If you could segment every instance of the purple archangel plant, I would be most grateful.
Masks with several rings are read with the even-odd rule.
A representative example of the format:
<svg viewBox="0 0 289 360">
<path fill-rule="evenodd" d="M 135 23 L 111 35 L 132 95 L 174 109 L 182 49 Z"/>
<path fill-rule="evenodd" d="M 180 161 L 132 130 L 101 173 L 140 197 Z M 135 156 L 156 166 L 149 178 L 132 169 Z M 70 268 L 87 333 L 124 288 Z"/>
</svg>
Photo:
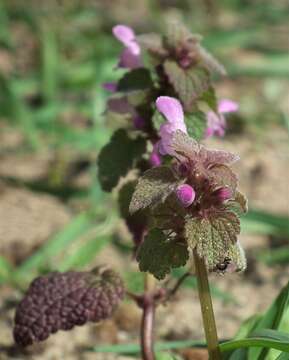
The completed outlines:
<svg viewBox="0 0 289 360">
<path fill-rule="evenodd" d="M 118 25 L 113 28 L 113 33 L 123 46 L 117 67 L 127 69 L 117 83 L 104 83 L 104 87 L 110 94 L 105 115 L 108 121 L 118 120 L 109 143 L 103 147 L 98 157 L 98 177 L 103 190 L 108 192 L 117 189 L 120 214 L 132 235 L 134 246 L 134 257 L 139 264 L 140 271 L 145 272 L 143 294 L 126 293 L 143 311 L 141 330 L 141 345 L 143 360 L 154 360 L 153 338 L 155 309 L 158 305 L 169 300 L 179 287 L 186 276 L 194 274 L 197 278 L 205 331 L 210 359 L 220 359 L 217 335 L 207 276 L 209 272 L 225 273 L 243 271 L 247 265 L 244 252 L 238 240 L 240 229 L 239 216 L 247 212 L 247 200 L 238 190 L 238 180 L 231 166 L 239 157 L 223 150 L 211 150 L 202 145 L 200 141 L 213 135 L 224 136 L 226 128 L 225 114 L 236 111 L 239 105 L 229 99 L 217 99 L 213 83 L 213 75 L 225 76 L 225 69 L 201 44 L 201 37 L 193 34 L 181 24 L 174 21 L 169 23 L 163 35 L 153 33 L 137 36 L 132 29 L 124 25 Z M 110 316 L 125 293 L 124 286 L 119 276 L 109 269 L 99 269 L 89 272 L 53 273 L 35 280 L 17 309 L 15 320 L 14 337 L 19 344 L 26 345 L 43 340 L 58 330 L 67 330 L 90 321 L 98 321 Z M 155 279 L 161 280 L 170 275 L 171 269 L 187 266 L 187 273 L 171 289 L 168 282 L 156 284 Z"/>
</svg>

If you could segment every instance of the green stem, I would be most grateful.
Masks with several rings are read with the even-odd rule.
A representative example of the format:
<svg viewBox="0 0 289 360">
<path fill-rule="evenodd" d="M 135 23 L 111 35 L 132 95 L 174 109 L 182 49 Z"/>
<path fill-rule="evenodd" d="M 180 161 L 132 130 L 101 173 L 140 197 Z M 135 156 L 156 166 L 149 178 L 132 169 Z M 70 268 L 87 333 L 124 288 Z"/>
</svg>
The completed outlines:
<svg viewBox="0 0 289 360">
<path fill-rule="evenodd" d="M 218 342 L 217 330 L 215 320 L 213 309 L 212 301 L 211 297 L 207 270 L 204 259 L 199 256 L 195 250 L 194 255 L 196 274 L 198 286 L 199 296 L 202 314 L 205 333 L 209 355 L 209 360 L 221 360 L 222 358 Z"/>
</svg>

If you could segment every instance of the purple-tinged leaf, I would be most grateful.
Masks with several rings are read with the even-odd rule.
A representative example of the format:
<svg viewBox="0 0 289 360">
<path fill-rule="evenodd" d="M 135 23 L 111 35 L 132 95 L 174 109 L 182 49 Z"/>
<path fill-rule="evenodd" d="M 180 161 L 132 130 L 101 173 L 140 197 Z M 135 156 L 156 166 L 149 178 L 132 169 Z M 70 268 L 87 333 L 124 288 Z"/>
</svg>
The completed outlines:
<svg viewBox="0 0 289 360">
<path fill-rule="evenodd" d="M 174 174 L 170 168 L 166 166 L 160 166 L 147 170 L 138 182 L 130 204 L 129 210 L 131 214 L 141 209 L 144 209 L 148 207 L 164 201 L 176 188 L 178 184 L 177 180 Z"/>
<path fill-rule="evenodd" d="M 208 71 L 200 66 L 196 66 L 188 69 L 184 69 L 179 66 L 175 61 L 171 60 L 166 60 L 164 64 L 164 68 L 165 72 L 168 77 L 170 83 L 178 95 L 180 99 L 184 106 L 185 111 L 192 111 L 194 106 L 194 102 L 199 98 L 207 91 L 210 86 L 210 77 Z"/>
</svg>

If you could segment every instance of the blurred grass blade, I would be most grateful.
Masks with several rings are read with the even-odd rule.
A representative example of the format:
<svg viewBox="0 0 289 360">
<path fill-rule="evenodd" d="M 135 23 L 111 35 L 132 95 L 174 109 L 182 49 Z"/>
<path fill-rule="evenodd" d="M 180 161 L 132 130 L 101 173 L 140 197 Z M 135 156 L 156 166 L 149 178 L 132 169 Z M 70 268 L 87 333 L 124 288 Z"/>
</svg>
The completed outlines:
<svg viewBox="0 0 289 360">
<path fill-rule="evenodd" d="M 128 354 L 126 355 L 140 353 L 140 346 L 137 344 L 118 344 L 116 345 L 101 345 L 93 347 L 89 351 L 101 353 L 107 353 Z M 154 348 L 156 352 L 157 351 L 180 349 L 192 347 L 202 347 L 205 345 L 199 341 L 187 340 L 179 340 L 181 341 L 176 341 L 162 342 L 156 343 Z"/>
<path fill-rule="evenodd" d="M 247 215 L 241 220 L 242 228 L 245 232 L 249 233 L 266 234 L 286 236 L 289 238 L 289 218 L 282 215 L 278 215 L 259 210 L 254 210 L 249 211 Z"/>
<path fill-rule="evenodd" d="M 92 262 L 96 256 L 109 241 L 111 237 L 107 236 L 104 236 L 91 239 L 84 244 L 83 244 L 78 248 L 76 250 L 73 254 L 64 259 L 58 267 L 58 271 L 66 271 L 72 269 L 80 269 Z"/>
<path fill-rule="evenodd" d="M 57 99 L 57 93 L 59 76 L 58 53 L 57 36 L 55 30 L 51 25 L 51 23 L 49 27 L 47 23 L 44 22 L 39 25 L 40 29 L 41 50 L 42 64 L 42 92 L 45 100 L 49 101 Z"/>
<path fill-rule="evenodd" d="M 245 347 L 257 347 L 269 349 L 271 348 L 287 352 L 289 352 L 289 333 L 282 332 L 275 330 L 265 329 L 252 333 L 248 338 L 230 341 L 220 344 L 220 348 L 222 352 L 226 352 Z M 257 357 L 248 357 L 247 359 L 255 360 L 260 359 Z"/>
<path fill-rule="evenodd" d="M 25 276 L 29 271 L 37 269 L 44 264 L 46 264 L 49 259 L 54 256 L 65 250 L 68 245 L 87 232 L 92 229 L 95 225 L 92 218 L 91 214 L 87 213 L 82 213 L 74 218 L 67 226 L 32 255 L 22 264 L 17 268 L 15 276 L 17 277 L 23 275 Z"/>
<path fill-rule="evenodd" d="M 254 329 L 254 332 L 264 329 L 273 329 L 278 330 L 283 317 L 288 307 L 289 301 L 289 282 L 282 290 L 278 296 L 269 308 L 262 317 Z M 267 354 L 268 350 L 265 350 L 253 348 L 249 350 L 248 358 L 253 360 L 257 359 L 260 360 L 265 358 Z"/>
<path fill-rule="evenodd" d="M 5 115 L 18 123 L 26 137 L 30 145 L 33 150 L 40 150 L 41 145 L 36 127 L 33 120 L 32 116 L 27 107 L 24 101 L 21 97 L 17 90 L 17 80 L 12 78 L 8 79 L 0 74 L 0 85 L 2 89 L 4 97 L 4 102 L 2 105 L 2 98 L 0 102 L 1 106 L 5 106 L 6 111 Z"/>
<path fill-rule="evenodd" d="M 234 303 L 236 304 L 237 302 L 231 294 L 224 291 L 223 291 L 216 286 L 212 284 L 210 284 L 211 292 L 213 296 L 222 300 L 226 303 Z M 188 288 L 197 289 L 197 282 L 195 277 L 194 276 L 190 276 L 185 279 L 185 280 L 182 285 L 183 286 Z M 186 271 L 185 269 L 180 268 L 178 269 L 173 269 L 172 272 L 172 276 L 177 279 L 178 279 L 182 276 L 183 276 Z"/>
<path fill-rule="evenodd" d="M 2 256 L 0 256 L 0 284 L 8 281 L 13 270 L 11 265 L 8 261 L 7 259 L 6 259 Z"/>
<path fill-rule="evenodd" d="M 278 263 L 279 264 L 283 263 L 287 264 L 289 261 L 289 246 L 282 246 L 282 247 L 274 249 L 266 250 L 262 251 L 259 255 L 258 253 L 258 259 L 268 264 L 269 265 Z"/>
<path fill-rule="evenodd" d="M 289 353 L 283 352 L 278 356 L 279 357 L 275 360 L 289 360 Z"/>
</svg>

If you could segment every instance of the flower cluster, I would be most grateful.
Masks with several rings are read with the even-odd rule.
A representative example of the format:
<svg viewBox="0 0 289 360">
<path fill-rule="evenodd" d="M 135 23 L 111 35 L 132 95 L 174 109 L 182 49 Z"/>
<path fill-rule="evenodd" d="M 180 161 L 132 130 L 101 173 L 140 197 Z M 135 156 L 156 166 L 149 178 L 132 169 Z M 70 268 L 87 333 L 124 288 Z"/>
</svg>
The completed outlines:
<svg viewBox="0 0 289 360">
<path fill-rule="evenodd" d="M 208 149 L 188 136 L 184 123 L 184 116 L 181 104 L 177 99 L 168 97 L 159 97 L 156 101 L 157 108 L 163 114 L 167 121 L 162 127 L 160 132 L 159 151 L 172 157 L 171 167 L 163 166 L 153 170 L 148 170 L 139 181 L 131 201 L 130 209 L 132 213 L 149 207 L 153 216 L 156 220 L 151 227 L 160 229 L 173 244 L 182 242 L 189 251 L 196 251 L 198 255 L 204 258 L 210 271 L 224 272 L 241 271 L 245 269 L 246 263 L 243 251 L 237 237 L 240 232 L 239 214 L 247 212 L 246 198 L 237 190 L 238 182 L 237 177 L 230 166 L 240 158 L 236 155 L 225 151 Z M 139 249 L 146 248 L 145 244 Z M 150 270 L 149 264 L 146 270 Z"/>
<path fill-rule="evenodd" d="M 111 191 L 132 169 L 137 178 L 120 188 L 119 199 L 121 214 L 133 236 L 138 255 L 145 237 L 149 235 L 151 224 L 151 215 L 146 212 L 137 213 L 138 210 L 153 206 L 153 217 L 167 201 L 173 201 L 169 208 L 176 206 L 181 214 L 176 217 L 177 211 L 170 212 L 170 220 L 166 222 L 172 226 L 166 229 L 178 241 L 189 244 L 188 248 L 192 251 L 196 248 L 207 260 L 208 268 L 212 270 L 217 268 L 218 263 L 223 264 L 226 258 L 226 269 L 234 268 L 228 264 L 234 263 L 237 270 L 244 268 L 244 260 L 240 266 L 236 256 L 228 253 L 236 249 L 239 220 L 234 211 L 227 208 L 245 200 L 237 190 L 237 178 L 230 168 L 230 164 L 237 160 L 236 156 L 220 151 L 210 151 L 197 142 L 212 136 L 224 136 L 226 129 L 226 114 L 238 111 L 238 106 L 233 100 L 217 98 L 213 85 L 213 74 L 225 75 L 224 67 L 201 45 L 201 37 L 193 34 L 182 25 L 173 21 L 168 26 L 164 34 L 146 34 L 137 36 L 132 29 L 124 25 L 118 25 L 113 28 L 113 34 L 124 47 L 119 58 L 118 67 L 128 69 L 118 82 L 104 84 L 104 88 L 110 92 L 107 104 L 107 119 L 119 117 L 126 126 L 114 134 L 109 144 L 101 151 L 98 162 L 99 168 L 99 179 L 104 190 Z M 209 246 L 188 240 L 192 225 L 188 225 L 190 219 L 197 220 L 203 224 L 202 219 L 208 221 L 213 233 L 215 228 L 215 217 L 219 223 L 219 229 L 224 228 L 222 236 L 228 239 L 216 252 L 215 245 Z M 136 180 L 140 176 L 149 172 L 154 175 L 141 178 L 136 186 Z M 233 223 L 233 229 L 225 228 L 229 222 Z M 133 210 L 131 213 L 122 209 L 128 209 L 130 203 Z M 139 190 L 141 183 L 146 190 Z M 205 254 L 203 248 L 211 253 Z M 147 65 L 144 59 L 149 59 Z M 198 228 L 195 233 L 202 231 Z M 113 166 L 108 166 L 113 161 Z"/>
</svg>

